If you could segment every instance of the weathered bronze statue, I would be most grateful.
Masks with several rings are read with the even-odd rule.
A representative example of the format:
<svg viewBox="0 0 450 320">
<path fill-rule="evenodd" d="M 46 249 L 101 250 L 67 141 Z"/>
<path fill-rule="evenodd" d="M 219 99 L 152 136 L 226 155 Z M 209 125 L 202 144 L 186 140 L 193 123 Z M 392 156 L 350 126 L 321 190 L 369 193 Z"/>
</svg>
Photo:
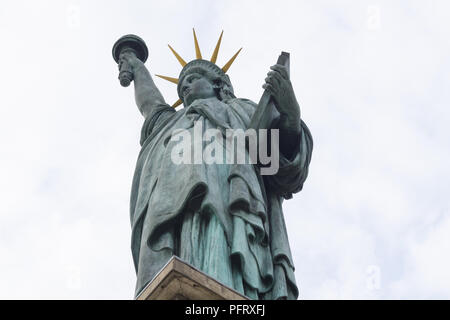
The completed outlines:
<svg viewBox="0 0 450 320">
<path fill-rule="evenodd" d="M 142 40 L 135 36 L 123 36 L 113 48 L 113 56 L 119 64 L 121 84 L 125 86 L 134 81 L 136 103 L 145 120 L 141 133 L 141 151 L 138 158 L 131 193 L 132 252 L 137 275 L 136 296 L 172 256 L 176 255 L 224 284 L 253 299 L 297 299 L 298 291 L 282 208 L 282 202 L 301 190 L 307 177 L 313 142 L 309 131 L 300 116 L 300 109 L 289 78 L 289 59 L 287 54 L 283 54 L 276 65 L 272 66 L 263 86 L 265 92 L 259 104 L 235 97 L 231 82 L 226 73 L 239 52 L 222 68 L 216 65 L 222 34 L 210 60 L 203 60 L 194 31 L 196 59 L 187 63 L 169 46 L 183 67 L 178 78 L 161 77 L 177 84 L 179 100 L 174 106 L 184 103 L 184 108 L 177 110 L 166 103 L 144 64 L 148 54 L 147 48 Z M 260 172 L 266 166 L 260 160 L 250 163 L 212 161 L 174 162 L 174 150 L 181 154 L 190 150 L 180 149 L 174 136 L 182 131 L 194 134 L 200 129 L 202 134 L 213 129 L 220 133 L 214 139 L 223 142 L 227 130 L 278 129 L 279 142 L 271 138 L 261 139 L 274 154 L 274 148 L 279 148 L 278 171 L 264 175 Z M 224 143 L 219 145 L 223 152 L 231 152 Z M 208 140 L 199 143 L 204 148 Z M 248 154 L 248 145 L 244 152 Z"/>
</svg>

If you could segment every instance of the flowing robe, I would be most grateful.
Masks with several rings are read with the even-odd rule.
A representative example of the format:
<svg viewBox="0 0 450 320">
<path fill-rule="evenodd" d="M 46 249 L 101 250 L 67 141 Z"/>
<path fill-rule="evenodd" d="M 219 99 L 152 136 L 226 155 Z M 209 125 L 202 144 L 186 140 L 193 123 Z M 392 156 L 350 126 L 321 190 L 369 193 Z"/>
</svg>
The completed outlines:
<svg viewBox="0 0 450 320">
<path fill-rule="evenodd" d="M 290 159 L 280 153 L 279 171 L 273 176 L 260 176 L 258 165 L 246 164 L 175 164 L 170 157 L 176 142 L 171 140 L 172 133 L 180 128 L 193 132 L 195 123 L 202 122 L 203 130 L 216 128 L 225 134 L 226 129 L 246 129 L 257 105 L 249 100 L 233 99 L 222 101 L 214 99 L 198 99 L 188 107 L 177 111 L 167 105 L 156 106 L 143 125 L 141 136 L 141 151 L 138 158 L 133 180 L 130 207 L 132 231 L 132 254 L 137 274 L 136 297 L 172 256 L 176 255 L 219 281 L 252 299 L 297 299 L 298 291 L 294 275 L 294 268 L 282 208 L 283 199 L 290 199 L 292 194 L 300 191 L 307 176 L 312 149 L 312 139 L 308 129 L 302 120 L 300 136 Z"/>
</svg>

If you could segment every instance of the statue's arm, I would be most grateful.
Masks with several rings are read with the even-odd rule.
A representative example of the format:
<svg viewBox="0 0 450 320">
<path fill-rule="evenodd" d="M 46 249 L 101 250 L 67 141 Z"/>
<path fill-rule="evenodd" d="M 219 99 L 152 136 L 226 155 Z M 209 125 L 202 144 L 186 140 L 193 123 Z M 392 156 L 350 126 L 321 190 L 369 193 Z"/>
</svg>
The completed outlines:
<svg viewBox="0 0 450 320">
<path fill-rule="evenodd" d="M 263 87 L 271 92 L 272 97 L 274 98 L 276 107 L 281 116 L 276 123 L 276 128 L 279 129 L 280 137 L 279 147 L 282 154 L 288 158 L 292 158 L 300 139 L 301 131 L 301 116 L 300 107 L 295 95 L 286 67 L 277 64 L 271 67 L 272 71 L 269 72 Z"/>
<path fill-rule="evenodd" d="M 293 88 L 286 68 L 280 65 L 272 66 L 265 83 L 263 87 L 269 91 L 274 99 L 275 105 L 280 115 L 273 123 L 272 128 L 279 129 L 279 152 L 280 160 L 278 172 L 274 175 L 270 176 L 266 176 L 266 180 L 275 192 L 280 194 L 289 199 L 293 194 L 301 190 L 304 182 L 307 178 L 309 165 L 311 159 L 313 144 L 312 137 L 308 128 L 301 118 L 300 106 L 295 96 Z"/>
<path fill-rule="evenodd" d="M 263 176 L 273 192 L 282 196 L 286 199 L 290 199 L 293 193 L 299 192 L 303 187 L 303 185 L 307 178 L 313 149 L 313 140 L 310 132 L 306 124 L 300 119 L 300 132 L 288 143 L 292 144 L 289 158 L 280 146 L 279 161 L 279 167 L 276 174 Z M 286 136 L 282 137 L 282 132 L 280 129 L 280 145 L 285 138 L 286 140 Z"/>
<path fill-rule="evenodd" d="M 148 70 L 142 61 L 137 58 L 133 53 L 127 52 L 121 53 L 120 59 L 124 59 L 131 66 L 134 77 L 135 99 L 138 108 L 143 116 L 147 119 L 152 114 L 155 108 L 162 105 L 166 106 L 164 99 L 158 88 L 156 86 Z"/>
</svg>

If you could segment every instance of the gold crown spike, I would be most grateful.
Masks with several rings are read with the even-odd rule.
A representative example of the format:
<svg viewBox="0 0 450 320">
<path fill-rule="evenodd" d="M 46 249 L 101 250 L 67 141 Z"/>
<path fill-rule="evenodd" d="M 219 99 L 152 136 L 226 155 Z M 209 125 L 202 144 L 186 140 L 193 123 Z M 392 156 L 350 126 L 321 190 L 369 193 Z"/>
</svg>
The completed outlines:
<svg viewBox="0 0 450 320">
<path fill-rule="evenodd" d="M 174 108 L 182 104 L 184 102 L 180 99 L 179 99 L 171 106 Z"/>
<path fill-rule="evenodd" d="M 212 56 L 210 60 L 210 62 L 215 63 L 216 63 L 216 62 L 218 55 L 223 34 L 223 31 L 222 31 L 218 41 L 216 45 L 215 49 Z"/>
<path fill-rule="evenodd" d="M 155 75 L 161 78 L 176 84 L 178 84 L 178 78 L 176 78 L 160 75 L 157 74 Z"/>
<path fill-rule="evenodd" d="M 222 66 L 222 70 L 225 74 L 227 72 L 234 61 L 242 49 L 241 47 L 235 54 L 226 64 L 223 68 Z"/>
<path fill-rule="evenodd" d="M 202 59 L 202 57 L 199 46 L 195 31 L 194 27 L 193 29 L 193 33 L 195 46 L 196 54 L 196 59 Z"/>
<path fill-rule="evenodd" d="M 170 49 L 173 53 L 182 66 L 183 67 L 187 64 L 175 50 L 169 45 L 168 45 Z"/>
<path fill-rule="evenodd" d="M 223 31 L 222 31 L 210 60 L 210 62 L 215 64 L 217 59 L 220 47 L 223 34 Z M 241 47 L 226 64 L 222 68 L 222 72 L 226 73 L 242 49 Z M 202 59 L 202 57 L 200 49 L 194 28 L 193 27 L 194 42 L 196 54 L 196 59 Z M 180 55 L 169 45 L 168 45 L 170 49 L 177 59 L 182 66 L 183 67 L 187 65 L 186 61 L 182 59 Z M 168 77 L 169 76 L 155 75 L 161 78 L 176 84 L 178 84 L 179 80 L 178 78 Z M 171 107 L 176 107 L 182 104 L 182 99 L 178 99 Z"/>
</svg>

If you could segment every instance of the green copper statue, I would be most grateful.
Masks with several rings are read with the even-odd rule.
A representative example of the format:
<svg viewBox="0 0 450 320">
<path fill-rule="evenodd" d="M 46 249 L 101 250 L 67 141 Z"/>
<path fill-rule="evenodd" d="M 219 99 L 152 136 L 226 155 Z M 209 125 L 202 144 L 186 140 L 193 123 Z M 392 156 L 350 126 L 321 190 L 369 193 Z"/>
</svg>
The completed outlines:
<svg viewBox="0 0 450 320">
<path fill-rule="evenodd" d="M 144 64 L 148 54 L 147 48 L 141 38 L 131 35 L 123 37 L 114 45 L 113 56 L 119 64 L 121 85 L 126 86 L 134 82 L 136 103 L 145 120 L 141 133 L 141 149 L 136 165 L 131 194 L 132 253 L 137 274 L 136 295 L 146 286 L 174 254 L 219 281 L 252 299 L 297 299 L 298 291 L 282 208 L 282 202 L 301 190 L 307 177 L 313 144 L 311 134 L 300 116 L 300 109 L 289 78 L 289 57 L 284 52 L 276 65 L 272 66 L 263 86 L 265 91 L 259 104 L 235 97 L 231 82 L 226 73 L 237 54 L 222 69 L 216 65 L 222 34 L 210 60 L 203 60 L 194 31 L 196 59 L 187 63 L 170 47 L 183 68 L 178 78 L 161 77 L 177 84 L 179 100 L 175 105 L 184 104 L 180 111 L 166 103 Z M 208 142 L 215 140 L 214 155 L 221 157 L 230 154 L 228 131 L 250 129 L 265 133 L 270 132 L 267 138 L 258 137 L 257 161 L 246 163 L 231 161 L 208 161 L 200 152 L 200 161 L 196 161 L 195 141 L 186 148 L 180 148 L 180 140 L 173 137 L 180 133 L 204 136 L 209 132 L 208 138 L 200 141 L 200 147 L 208 149 Z M 267 167 L 259 151 L 271 149 L 271 156 L 278 155 L 275 172 L 262 174 Z M 174 155 L 194 157 L 193 161 L 174 161 Z M 243 152 L 250 158 L 248 140 Z"/>
</svg>

